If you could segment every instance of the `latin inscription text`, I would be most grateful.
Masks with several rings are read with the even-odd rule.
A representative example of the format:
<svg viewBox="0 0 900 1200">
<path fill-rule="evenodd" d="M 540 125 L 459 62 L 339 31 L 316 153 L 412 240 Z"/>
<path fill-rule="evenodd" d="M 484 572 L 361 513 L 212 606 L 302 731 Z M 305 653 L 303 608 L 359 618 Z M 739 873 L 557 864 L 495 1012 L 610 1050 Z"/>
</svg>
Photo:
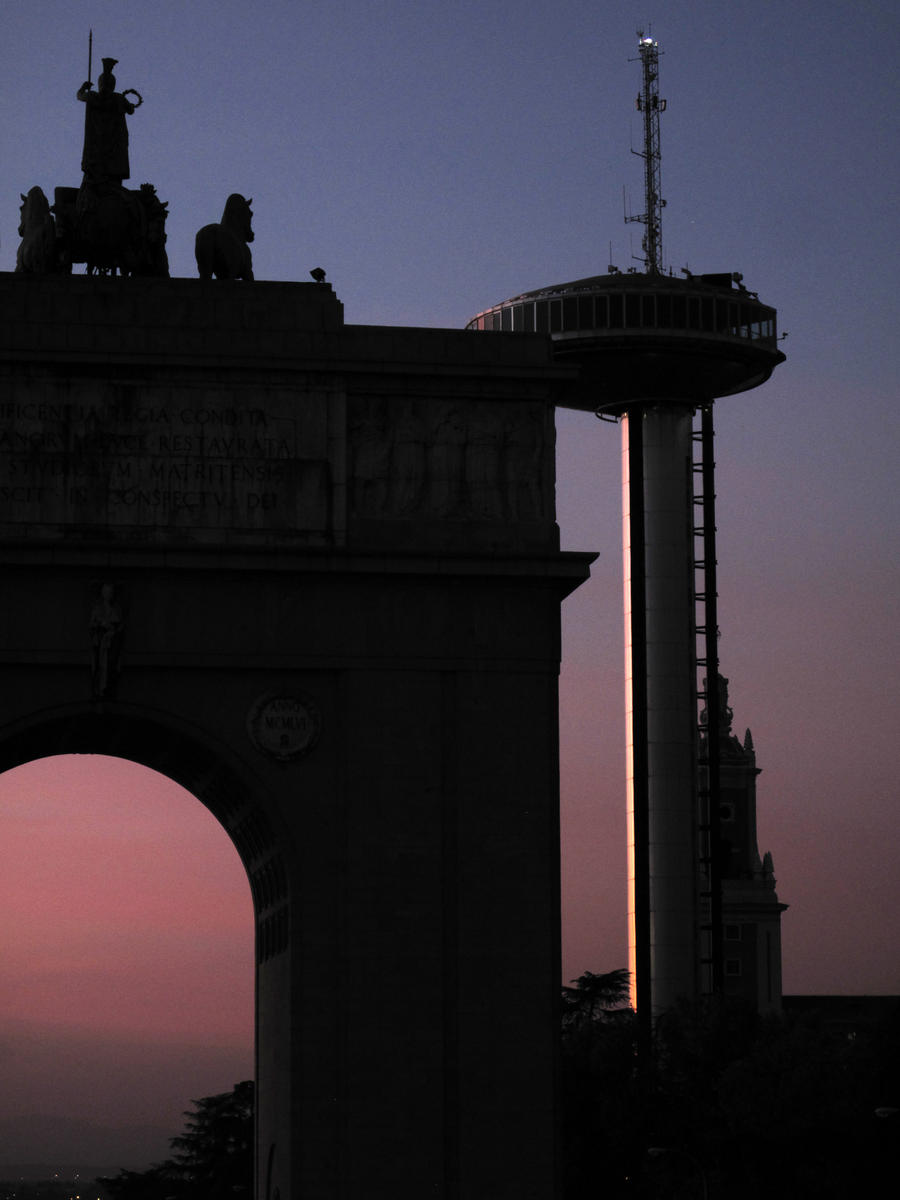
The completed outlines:
<svg viewBox="0 0 900 1200">
<path fill-rule="evenodd" d="M 259 532 L 325 531 L 327 508 L 327 453 L 320 431 L 321 399 L 276 391 L 264 393 L 256 404 L 180 402 L 167 389 L 157 401 L 152 388 L 107 385 L 94 399 L 82 384 L 79 400 L 25 399 L 0 401 L 0 524 L 8 533 L 40 526 L 160 527 L 205 540 L 226 529 Z"/>
</svg>

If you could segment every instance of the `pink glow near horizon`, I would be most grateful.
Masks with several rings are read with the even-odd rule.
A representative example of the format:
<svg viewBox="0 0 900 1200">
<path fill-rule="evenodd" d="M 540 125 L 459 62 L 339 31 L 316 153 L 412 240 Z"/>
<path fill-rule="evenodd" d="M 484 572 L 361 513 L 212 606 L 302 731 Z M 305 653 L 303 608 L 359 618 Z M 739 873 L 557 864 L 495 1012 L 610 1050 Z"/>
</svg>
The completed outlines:
<svg viewBox="0 0 900 1200">
<path fill-rule="evenodd" d="M 35 761 L 0 776 L 0 817 L 6 833 L 0 845 L 0 898 L 6 930 L 2 974 L 3 1015 L 6 1019 L 85 1032 L 138 1033 L 151 1040 L 195 1035 L 208 1044 L 252 1036 L 252 907 L 245 872 L 226 833 L 196 799 L 173 782 L 135 763 L 92 756 L 68 756 Z"/>
</svg>

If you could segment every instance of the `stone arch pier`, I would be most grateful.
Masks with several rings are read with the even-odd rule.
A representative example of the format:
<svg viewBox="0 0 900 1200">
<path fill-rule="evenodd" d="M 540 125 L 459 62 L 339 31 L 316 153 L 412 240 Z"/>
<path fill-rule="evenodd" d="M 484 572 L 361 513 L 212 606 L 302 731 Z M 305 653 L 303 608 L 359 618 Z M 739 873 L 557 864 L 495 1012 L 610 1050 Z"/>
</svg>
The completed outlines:
<svg viewBox="0 0 900 1200">
<path fill-rule="evenodd" d="M 329 285 L 3 275 L 0 279 L 0 545 L 4 579 L 0 624 L 0 768 L 58 752 L 96 752 L 133 759 L 173 777 L 206 804 L 230 834 L 247 869 L 257 915 L 257 1200 L 436 1197 L 546 1200 L 557 1194 L 555 1089 L 559 940 L 557 691 L 560 600 L 587 576 L 589 555 L 560 553 L 554 509 L 554 404 L 572 369 L 554 364 L 542 337 L 347 325 Z"/>
</svg>

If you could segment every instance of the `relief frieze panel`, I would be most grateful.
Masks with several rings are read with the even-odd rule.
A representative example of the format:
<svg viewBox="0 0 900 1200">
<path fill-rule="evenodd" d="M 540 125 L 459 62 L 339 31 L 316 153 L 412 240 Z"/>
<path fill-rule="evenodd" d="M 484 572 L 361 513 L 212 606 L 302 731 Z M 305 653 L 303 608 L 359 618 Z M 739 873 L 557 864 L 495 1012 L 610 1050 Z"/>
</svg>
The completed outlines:
<svg viewBox="0 0 900 1200">
<path fill-rule="evenodd" d="M 499 403 L 370 396 L 355 399 L 350 422 L 352 506 L 355 516 L 394 519 L 417 517 L 494 522 L 537 522 L 553 520 L 553 422 L 547 407 L 535 402 Z"/>
</svg>

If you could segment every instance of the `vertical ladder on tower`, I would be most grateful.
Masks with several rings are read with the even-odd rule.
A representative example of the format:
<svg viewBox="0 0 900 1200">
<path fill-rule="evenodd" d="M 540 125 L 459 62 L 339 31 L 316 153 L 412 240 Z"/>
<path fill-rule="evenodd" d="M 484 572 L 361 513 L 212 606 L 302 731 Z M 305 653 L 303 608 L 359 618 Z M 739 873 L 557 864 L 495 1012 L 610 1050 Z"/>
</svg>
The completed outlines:
<svg viewBox="0 0 900 1200">
<path fill-rule="evenodd" d="M 724 982 L 721 878 L 720 871 L 720 758 L 719 731 L 721 702 L 718 684 L 718 640 L 716 554 L 714 433 L 711 401 L 700 407 L 700 427 L 692 431 L 694 450 L 692 457 L 693 549 L 696 651 L 697 787 L 697 813 L 699 844 L 699 897 L 700 993 L 707 995 L 721 994 Z"/>
</svg>

